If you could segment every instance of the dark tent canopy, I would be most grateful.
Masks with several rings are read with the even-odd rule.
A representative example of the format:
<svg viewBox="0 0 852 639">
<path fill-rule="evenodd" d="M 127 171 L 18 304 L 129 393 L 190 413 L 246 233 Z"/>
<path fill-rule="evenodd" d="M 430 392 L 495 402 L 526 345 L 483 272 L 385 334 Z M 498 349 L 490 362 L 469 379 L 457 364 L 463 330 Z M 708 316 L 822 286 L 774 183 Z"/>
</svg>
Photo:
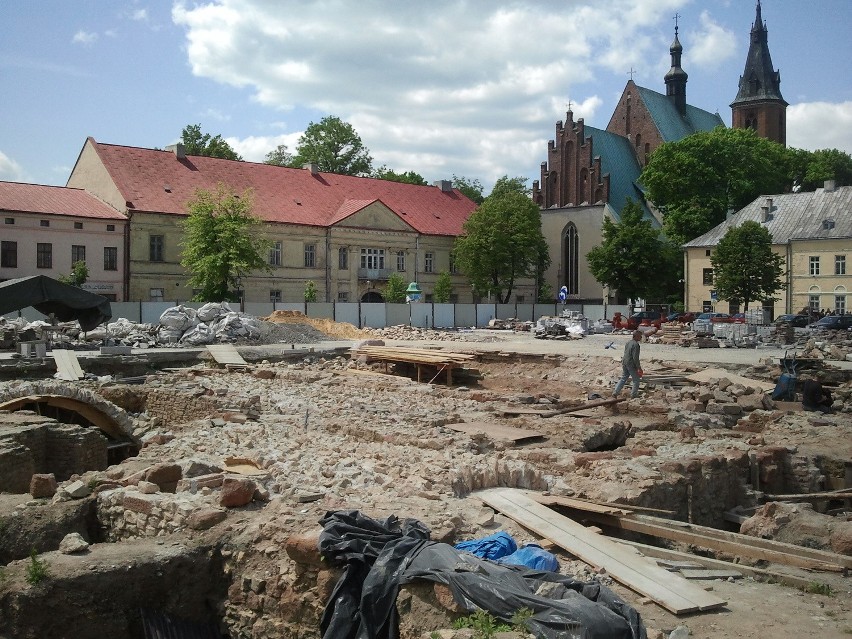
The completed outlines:
<svg viewBox="0 0 852 639">
<path fill-rule="evenodd" d="M 87 331 L 112 318 L 110 302 L 104 297 L 42 275 L 38 275 L 0 282 L 0 315 L 30 307 L 34 308 L 45 315 L 53 315 L 60 321 L 69 321 L 78 320 L 82 329 Z"/>
</svg>

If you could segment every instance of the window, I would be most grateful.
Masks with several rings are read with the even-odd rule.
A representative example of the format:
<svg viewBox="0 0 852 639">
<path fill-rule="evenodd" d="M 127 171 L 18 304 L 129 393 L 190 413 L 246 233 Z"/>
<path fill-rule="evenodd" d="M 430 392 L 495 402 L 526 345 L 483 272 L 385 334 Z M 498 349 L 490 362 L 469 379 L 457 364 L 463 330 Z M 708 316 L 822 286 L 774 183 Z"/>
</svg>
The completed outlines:
<svg viewBox="0 0 852 639">
<path fill-rule="evenodd" d="M 453 304 L 457 304 L 459 302 L 459 298 L 458 294 L 450 294 L 450 297 L 449 302 Z"/>
<path fill-rule="evenodd" d="M 164 301 L 164 288 L 150 288 L 149 295 L 150 301 L 155 302 L 160 302 Z"/>
<path fill-rule="evenodd" d="M 846 310 L 846 295 L 835 295 L 835 314 L 840 315 L 845 314 Z"/>
<path fill-rule="evenodd" d="M 820 309 L 820 295 L 816 295 L 812 294 L 813 295 L 809 295 L 809 308 L 813 313 L 818 313 Z"/>
<path fill-rule="evenodd" d="M 820 260 L 819 256 L 809 256 L 809 272 L 811 276 L 816 276 L 820 274 Z"/>
<path fill-rule="evenodd" d="M 273 303 L 280 303 L 282 300 L 282 295 L 281 290 L 270 290 L 269 295 L 269 301 Z"/>
<path fill-rule="evenodd" d="M 569 295 L 575 295 L 579 294 L 579 266 L 580 262 L 579 237 L 578 231 L 574 223 L 569 223 L 564 232 L 563 246 L 564 250 L 564 270 L 563 279 Z"/>
<path fill-rule="evenodd" d="M 17 242 L 11 241 L 2 241 L 0 244 L 0 267 L 17 268 Z"/>
<path fill-rule="evenodd" d="M 702 272 L 702 281 L 703 285 L 713 285 L 713 268 L 704 268 Z"/>
<path fill-rule="evenodd" d="M 37 243 L 37 268 L 47 269 L 52 268 L 52 243 Z"/>
<path fill-rule="evenodd" d="M 835 255 L 835 275 L 846 275 L 846 264 L 845 255 Z"/>
<path fill-rule="evenodd" d="M 705 256 L 708 257 L 712 256 L 711 255 L 711 250 L 709 249 L 708 248 L 705 252 Z"/>
<path fill-rule="evenodd" d="M 104 247 L 104 271 L 116 271 L 118 266 L 117 261 L 117 247 Z"/>
<path fill-rule="evenodd" d="M 396 254 L 396 270 L 399 272 L 406 272 L 406 255 L 405 251 L 398 251 Z"/>
<path fill-rule="evenodd" d="M 433 303 L 434 299 L 434 298 L 433 294 L 425 294 L 425 302 L 428 303 Z"/>
<path fill-rule="evenodd" d="M 712 301 L 710 300 L 704 300 L 702 304 L 702 312 L 712 312 Z"/>
<path fill-rule="evenodd" d="M 430 273 L 434 272 L 434 253 L 430 252 L 426 252 L 424 259 L 424 273 Z"/>
<path fill-rule="evenodd" d="M 164 236 L 160 235 L 151 235 L 149 238 L 149 261 L 154 262 L 164 262 Z"/>
<path fill-rule="evenodd" d="M 363 269 L 385 269 L 385 249 L 367 248 L 362 248 L 360 258 L 360 267 Z"/>
<path fill-rule="evenodd" d="M 74 229 L 83 229 L 83 223 L 81 222 L 74 222 Z"/>
<path fill-rule="evenodd" d="M 449 270 L 450 274 L 458 274 L 458 266 L 456 262 L 452 253 L 450 253 L 449 260 Z"/>
<path fill-rule="evenodd" d="M 348 270 L 348 247 L 341 247 L 338 251 L 338 264 L 339 270 Z"/>
<path fill-rule="evenodd" d="M 80 261 L 85 262 L 86 260 L 86 247 L 82 245 L 72 245 L 72 250 L 71 257 L 72 265 Z"/>
<path fill-rule="evenodd" d="M 337 293 L 337 301 L 341 303 L 348 303 L 349 301 L 349 292 L 341 291 Z"/>
<path fill-rule="evenodd" d="M 281 266 L 282 246 L 282 241 L 275 241 L 272 245 L 269 252 L 269 264 L 273 266 Z"/>
<path fill-rule="evenodd" d="M 316 263 L 316 249 L 314 244 L 306 244 L 304 247 L 304 267 L 315 267 Z"/>
<path fill-rule="evenodd" d="M 516 302 L 517 304 L 521 304 L 525 302 L 525 296 L 523 295 L 516 295 Z"/>
<path fill-rule="evenodd" d="M 11 225 L 15 223 L 15 218 L 10 217 L 6 217 L 4 221 L 5 224 L 7 224 Z"/>
<path fill-rule="evenodd" d="M 40 226 L 43 227 L 49 227 L 50 225 L 50 221 L 48 220 L 40 220 Z"/>
<path fill-rule="evenodd" d="M 111 232 L 114 231 L 115 231 L 115 225 L 113 224 L 107 224 L 106 226 L 106 230 Z"/>
</svg>

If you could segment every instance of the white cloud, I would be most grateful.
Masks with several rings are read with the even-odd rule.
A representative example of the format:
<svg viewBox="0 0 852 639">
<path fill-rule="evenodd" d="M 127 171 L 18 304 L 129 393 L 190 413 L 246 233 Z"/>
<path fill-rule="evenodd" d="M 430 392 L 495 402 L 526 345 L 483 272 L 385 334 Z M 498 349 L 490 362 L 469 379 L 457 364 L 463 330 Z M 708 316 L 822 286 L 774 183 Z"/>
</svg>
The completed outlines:
<svg viewBox="0 0 852 639">
<path fill-rule="evenodd" d="M 130 16 L 132 20 L 139 21 L 148 21 L 148 13 L 146 7 L 141 9 L 137 9 L 132 12 Z"/>
<path fill-rule="evenodd" d="M 24 179 L 24 172 L 21 166 L 16 162 L 0 151 L 0 179 L 7 181 L 20 181 Z"/>
<path fill-rule="evenodd" d="M 730 30 L 723 27 L 716 23 L 707 11 L 703 11 L 700 16 L 700 29 L 688 33 L 689 43 L 688 47 L 690 63 L 698 67 L 714 70 L 719 68 L 733 58 L 737 51 L 737 36 Z"/>
<path fill-rule="evenodd" d="M 296 145 L 302 132 L 284 134 L 283 135 L 273 136 L 252 136 L 242 139 L 230 137 L 224 139 L 244 160 L 252 162 L 263 162 L 267 154 L 275 149 L 280 145 L 286 145 L 289 151 L 294 154 Z"/>
<path fill-rule="evenodd" d="M 93 44 L 98 38 L 98 34 L 93 32 L 87 32 L 83 30 L 78 30 L 74 35 L 72 39 L 72 43 L 78 44 L 89 45 Z"/>
<path fill-rule="evenodd" d="M 852 154 L 852 100 L 840 103 L 818 102 L 803 103 L 792 105 L 787 109 L 787 146 L 808 150 L 834 148 Z"/>
</svg>

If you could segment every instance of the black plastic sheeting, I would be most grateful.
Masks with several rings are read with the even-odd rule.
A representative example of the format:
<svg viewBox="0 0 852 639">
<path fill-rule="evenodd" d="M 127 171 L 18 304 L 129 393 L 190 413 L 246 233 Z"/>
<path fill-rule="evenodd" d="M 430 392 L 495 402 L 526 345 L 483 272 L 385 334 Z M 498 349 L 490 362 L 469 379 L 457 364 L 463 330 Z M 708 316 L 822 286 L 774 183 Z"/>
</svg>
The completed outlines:
<svg viewBox="0 0 852 639">
<path fill-rule="evenodd" d="M 320 523 L 324 528 L 319 541 L 319 551 L 326 560 L 346 565 L 325 609 L 321 623 L 322 639 L 399 639 L 399 620 L 395 602 L 400 586 L 418 580 L 427 580 L 445 584 L 451 591 L 457 604 L 469 612 L 482 608 L 507 623 L 519 609 L 528 608 L 534 613 L 525 625 L 535 636 L 545 639 L 575 637 L 579 639 L 646 639 L 646 631 L 637 612 L 606 587 L 596 582 L 582 582 L 557 573 L 532 570 L 519 566 L 500 565 L 457 550 L 449 545 L 430 541 L 428 527 L 414 519 L 399 520 L 395 515 L 382 520 L 375 520 L 357 511 L 327 512 Z"/>
<path fill-rule="evenodd" d="M 31 307 L 48 316 L 52 314 L 61 322 L 78 320 L 83 331 L 91 330 L 112 317 L 110 302 L 104 297 L 58 281 L 43 275 L 39 275 L 0 282 L 0 315 Z"/>
</svg>

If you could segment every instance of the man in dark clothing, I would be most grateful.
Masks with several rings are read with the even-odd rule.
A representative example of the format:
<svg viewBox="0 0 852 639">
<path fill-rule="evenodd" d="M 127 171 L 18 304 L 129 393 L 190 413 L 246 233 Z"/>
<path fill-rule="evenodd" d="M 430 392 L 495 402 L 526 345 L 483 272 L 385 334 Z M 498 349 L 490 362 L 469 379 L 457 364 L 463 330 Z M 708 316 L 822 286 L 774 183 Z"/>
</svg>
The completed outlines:
<svg viewBox="0 0 852 639">
<path fill-rule="evenodd" d="M 638 398 L 639 391 L 640 379 L 643 374 L 639 361 L 640 353 L 640 343 L 643 336 L 642 332 L 637 330 L 633 332 L 632 339 L 625 345 L 624 354 L 622 360 L 623 374 L 616 386 L 613 392 L 613 397 L 618 397 L 626 382 L 629 376 L 632 378 L 632 387 L 631 398 Z"/>
<path fill-rule="evenodd" d="M 829 413 L 833 412 L 832 408 L 833 400 L 831 394 L 828 390 L 824 389 L 821 383 L 813 379 L 807 379 L 803 382 L 802 389 L 802 399 L 803 409 L 807 411 L 816 411 L 824 413 Z"/>
</svg>

